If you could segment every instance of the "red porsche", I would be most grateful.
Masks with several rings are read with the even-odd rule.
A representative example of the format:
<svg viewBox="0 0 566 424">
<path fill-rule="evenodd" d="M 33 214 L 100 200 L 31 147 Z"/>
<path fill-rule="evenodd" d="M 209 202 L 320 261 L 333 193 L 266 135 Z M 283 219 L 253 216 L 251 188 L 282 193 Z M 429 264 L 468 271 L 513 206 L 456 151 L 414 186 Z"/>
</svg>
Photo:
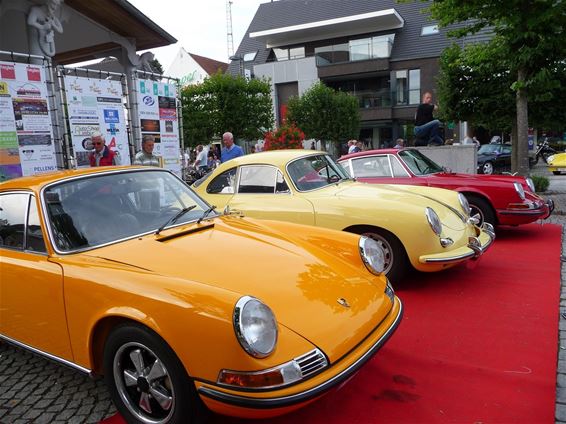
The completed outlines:
<svg viewBox="0 0 566 424">
<path fill-rule="evenodd" d="M 357 180 L 370 183 L 421 185 L 455 190 L 464 194 L 468 201 L 471 209 L 471 215 L 478 218 L 480 224 L 485 221 L 493 225 L 516 225 L 525 224 L 549 217 L 555 207 L 552 200 L 545 200 L 536 194 L 532 180 L 524 177 L 507 175 L 478 175 L 454 173 L 440 166 L 416 149 L 407 148 L 405 149 L 385 149 L 365 151 L 342 156 L 338 162 Z"/>
</svg>

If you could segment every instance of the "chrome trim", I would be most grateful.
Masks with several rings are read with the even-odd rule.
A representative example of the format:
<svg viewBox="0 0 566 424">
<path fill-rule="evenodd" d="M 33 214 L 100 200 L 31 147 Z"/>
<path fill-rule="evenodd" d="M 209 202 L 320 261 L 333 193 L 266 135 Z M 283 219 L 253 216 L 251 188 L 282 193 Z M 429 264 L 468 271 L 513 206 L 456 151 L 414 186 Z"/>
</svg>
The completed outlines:
<svg viewBox="0 0 566 424">
<path fill-rule="evenodd" d="M 493 225 L 487 222 L 484 222 L 481 227 L 481 229 L 489 235 L 492 240 L 494 240 L 496 237 L 495 230 Z"/>
<path fill-rule="evenodd" d="M 472 251 L 461 255 L 448 257 L 440 258 L 430 258 L 425 260 L 425 263 L 448 263 L 460 261 L 474 256 L 474 252 Z"/>
<path fill-rule="evenodd" d="M 445 248 L 451 246 L 454 242 L 451 238 L 447 237 L 449 238 L 440 238 L 440 243 L 443 248 Z"/>
<path fill-rule="evenodd" d="M 250 355 L 256 358 L 265 358 L 272 354 L 277 345 L 279 331 L 277 327 L 277 322 L 273 313 L 269 307 L 262 301 L 254 297 L 245 295 L 236 302 L 233 313 L 233 327 L 238 340 L 243 349 Z M 252 348 L 244 336 L 240 318 L 242 310 L 250 300 L 254 300 L 262 304 L 269 309 L 276 325 L 275 330 L 276 332 L 274 345 L 272 351 L 266 354 L 259 352 Z"/>
<path fill-rule="evenodd" d="M 70 367 L 86 374 L 91 374 L 91 370 L 83 367 L 70 361 L 48 353 L 33 347 L 21 342 L 15 340 L 0 333 L 0 339 L 1 339 L 11 344 L 47 358 L 54 361 Z"/>
<path fill-rule="evenodd" d="M 398 299 L 399 305 L 399 310 L 392 324 L 387 330 L 365 353 L 346 369 L 317 386 L 296 394 L 285 396 L 270 398 L 252 398 L 244 396 L 227 393 L 208 387 L 200 387 L 198 390 L 199 394 L 224 403 L 243 407 L 264 409 L 267 408 L 278 408 L 293 405 L 319 396 L 333 387 L 347 380 L 352 375 L 375 354 L 396 329 L 400 323 L 403 312 L 403 303 Z"/>
<path fill-rule="evenodd" d="M 383 270 L 386 269 L 385 262 L 385 252 L 381 246 L 379 247 L 382 251 L 384 260 L 383 265 L 383 269 L 380 273 L 375 269 L 373 267 L 370 263 L 366 255 L 365 250 L 365 241 L 370 240 L 377 242 L 370 237 L 365 236 L 361 236 L 358 245 L 360 254 L 362 261 L 368 270 L 373 274 L 378 276 L 383 274 Z"/>
<path fill-rule="evenodd" d="M 474 251 L 474 259 L 480 257 L 482 253 L 482 250 L 481 243 L 477 237 L 472 236 L 468 238 L 468 242 L 467 246 Z"/>
</svg>

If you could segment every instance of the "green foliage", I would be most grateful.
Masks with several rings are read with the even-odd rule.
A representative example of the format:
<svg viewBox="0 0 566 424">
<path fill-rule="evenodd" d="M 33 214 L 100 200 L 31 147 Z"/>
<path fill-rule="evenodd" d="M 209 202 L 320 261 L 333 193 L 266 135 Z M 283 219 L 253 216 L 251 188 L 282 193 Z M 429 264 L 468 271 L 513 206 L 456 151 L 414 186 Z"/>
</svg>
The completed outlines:
<svg viewBox="0 0 566 424">
<path fill-rule="evenodd" d="M 273 126 L 273 115 L 271 99 L 271 87 L 268 81 L 255 79 L 248 80 L 240 76 L 236 77 L 227 74 L 217 73 L 205 79 L 202 83 L 185 87 L 182 91 L 184 137 L 187 144 L 193 146 L 202 143 L 208 143 L 214 136 L 218 136 L 227 131 L 232 132 L 236 138 L 251 140 L 262 138 L 265 131 Z"/>
<path fill-rule="evenodd" d="M 304 132 L 307 138 L 311 138 L 324 141 L 341 142 L 358 136 L 360 124 L 359 106 L 357 98 L 344 92 L 336 91 L 326 86 L 321 81 L 315 84 L 300 97 L 294 97 L 289 100 L 287 117 L 288 121 L 296 123 Z"/>
<path fill-rule="evenodd" d="M 154 72 L 160 75 L 163 75 L 164 71 L 162 66 L 158 59 L 154 58 L 156 59 L 151 60 L 149 63 Z"/>
<path fill-rule="evenodd" d="M 535 192 L 539 193 L 544 192 L 548 189 L 549 183 L 550 183 L 548 178 L 544 176 L 532 175 L 531 177 L 533 181 L 535 188 Z"/>
</svg>

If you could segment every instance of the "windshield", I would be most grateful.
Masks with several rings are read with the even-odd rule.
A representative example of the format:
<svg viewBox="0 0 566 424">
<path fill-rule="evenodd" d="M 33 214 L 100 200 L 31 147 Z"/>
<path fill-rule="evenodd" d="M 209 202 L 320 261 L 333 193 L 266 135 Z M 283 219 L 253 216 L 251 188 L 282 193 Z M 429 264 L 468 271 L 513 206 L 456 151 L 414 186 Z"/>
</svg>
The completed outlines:
<svg viewBox="0 0 566 424">
<path fill-rule="evenodd" d="M 444 171 L 442 167 L 430 159 L 419 151 L 411 149 L 412 150 L 406 150 L 400 151 L 398 155 L 415 175 L 427 175 L 442 172 Z"/>
<path fill-rule="evenodd" d="M 312 155 L 295 160 L 287 165 L 287 170 L 292 180 L 299 191 L 307 191 L 324 187 L 350 177 L 342 167 L 338 165 L 327 155 Z"/>
<path fill-rule="evenodd" d="M 142 171 L 120 172 L 79 178 L 51 186 L 44 190 L 43 199 L 47 212 L 50 230 L 56 247 L 60 251 L 67 252 L 94 247 L 154 231 L 185 208 L 195 206 L 176 221 L 176 225 L 196 220 L 210 207 L 181 181 L 169 172 L 160 170 L 144 170 Z"/>
<path fill-rule="evenodd" d="M 498 144 L 484 144 L 479 148 L 478 153 L 479 154 L 490 154 L 497 153 L 501 152 L 502 148 L 502 145 Z"/>
</svg>

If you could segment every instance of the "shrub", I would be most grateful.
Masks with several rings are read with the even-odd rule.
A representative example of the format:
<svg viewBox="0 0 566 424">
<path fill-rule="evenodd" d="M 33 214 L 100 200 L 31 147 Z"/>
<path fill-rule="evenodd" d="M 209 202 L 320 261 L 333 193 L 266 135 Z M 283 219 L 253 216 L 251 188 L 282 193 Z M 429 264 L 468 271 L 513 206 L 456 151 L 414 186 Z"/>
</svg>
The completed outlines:
<svg viewBox="0 0 566 424">
<path fill-rule="evenodd" d="M 533 181 L 535 188 L 535 192 L 540 193 L 538 192 L 543 192 L 547 190 L 549 185 L 549 180 L 548 178 L 544 176 L 532 175 L 531 177 Z"/>
<path fill-rule="evenodd" d="M 291 124 L 285 124 L 273 132 L 267 132 L 264 137 L 264 146 L 263 150 L 267 151 L 268 150 L 297 149 L 302 149 L 305 136 L 302 130 L 301 130 L 293 123 Z"/>
</svg>

